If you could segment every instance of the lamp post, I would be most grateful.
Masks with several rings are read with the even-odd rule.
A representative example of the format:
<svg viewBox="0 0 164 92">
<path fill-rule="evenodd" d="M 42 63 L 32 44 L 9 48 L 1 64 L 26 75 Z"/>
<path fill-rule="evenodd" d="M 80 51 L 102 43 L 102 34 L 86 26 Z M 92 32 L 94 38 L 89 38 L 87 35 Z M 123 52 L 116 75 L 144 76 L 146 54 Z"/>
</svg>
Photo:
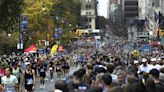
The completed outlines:
<svg viewBox="0 0 164 92">
<path fill-rule="evenodd" d="M 19 20 L 18 24 L 19 22 L 18 26 L 19 32 L 19 36 L 18 40 L 17 49 L 20 51 L 18 52 L 23 52 L 23 38 L 22 31 L 21 26 L 22 28 L 21 21 L 21 17 L 23 16 L 19 16 Z"/>
<path fill-rule="evenodd" d="M 46 25 L 46 39 L 45 39 L 45 49 L 46 49 L 46 54 L 47 54 L 47 46 L 48 46 L 48 36 L 47 35 L 48 35 L 48 24 Z M 46 11 L 46 7 L 44 6 L 44 2 L 42 6 L 42 10 L 43 12 Z M 49 23 L 47 22 L 47 23 Z"/>
</svg>

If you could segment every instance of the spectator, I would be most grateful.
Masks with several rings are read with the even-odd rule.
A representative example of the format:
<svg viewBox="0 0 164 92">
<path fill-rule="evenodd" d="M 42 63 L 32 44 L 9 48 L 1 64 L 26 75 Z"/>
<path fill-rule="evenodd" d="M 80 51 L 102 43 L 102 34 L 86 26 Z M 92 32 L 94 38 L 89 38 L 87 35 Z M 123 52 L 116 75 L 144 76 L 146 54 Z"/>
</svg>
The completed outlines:
<svg viewBox="0 0 164 92">
<path fill-rule="evenodd" d="M 97 87 L 92 87 L 85 92 L 103 92 Z"/>
<path fill-rule="evenodd" d="M 163 92 L 164 88 L 164 83 L 161 82 L 161 80 L 159 80 L 159 74 L 160 72 L 156 69 L 152 69 L 150 72 L 150 76 L 148 77 L 152 78 L 152 79 L 156 85 L 157 92 Z"/>
<path fill-rule="evenodd" d="M 114 86 L 116 87 L 112 87 L 108 92 L 123 92 L 123 89 L 119 86 Z"/>
<path fill-rule="evenodd" d="M 140 65 L 138 70 L 138 74 L 145 73 L 149 73 L 150 69 L 150 65 L 148 64 L 147 59 L 143 58 L 142 61 L 143 64 Z"/>
<path fill-rule="evenodd" d="M 110 74 L 106 73 L 102 76 L 102 78 L 104 86 L 103 90 L 104 88 L 103 92 L 108 92 L 109 90 L 112 86 L 111 87 L 112 82 L 112 78 Z"/>
<path fill-rule="evenodd" d="M 18 92 L 18 80 L 16 76 L 12 75 L 11 76 L 12 70 L 12 68 L 6 68 L 5 71 L 6 75 L 1 78 L 2 86 L 3 87 L 2 92 Z"/>
<path fill-rule="evenodd" d="M 55 82 L 55 88 L 54 92 L 69 92 L 67 90 L 67 86 L 65 82 L 61 80 L 59 80 Z"/>
<path fill-rule="evenodd" d="M 146 88 L 148 92 L 156 92 L 156 86 L 153 80 L 149 78 L 149 79 L 146 80 Z"/>
<path fill-rule="evenodd" d="M 111 75 L 113 83 L 114 82 L 118 82 L 118 79 L 117 76 L 113 73 L 114 67 L 115 69 L 114 65 L 110 64 L 108 64 L 107 67 L 107 72 Z"/>
<path fill-rule="evenodd" d="M 73 75 L 74 88 L 77 90 L 84 91 L 88 89 L 89 87 L 89 86 L 86 82 L 85 84 L 83 77 L 84 79 L 84 73 L 85 75 L 86 71 L 85 69 L 79 69 L 79 70 L 74 72 Z"/>
</svg>

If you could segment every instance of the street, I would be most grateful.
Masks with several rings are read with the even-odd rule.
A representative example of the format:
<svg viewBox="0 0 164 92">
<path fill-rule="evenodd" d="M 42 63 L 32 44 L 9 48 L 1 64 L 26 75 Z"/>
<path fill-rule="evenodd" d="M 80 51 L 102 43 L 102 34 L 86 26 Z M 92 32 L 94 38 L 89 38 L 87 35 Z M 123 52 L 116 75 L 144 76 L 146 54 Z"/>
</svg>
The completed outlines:
<svg viewBox="0 0 164 92">
<path fill-rule="evenodd" d="M 66 76 L 70 75 L 75 71 L 79 69 L 79 65 L 78 67 L 70 67 L 69 73 L 65 76 L 60 76 L 62 77 L 58 78 L 55 72 L 54 74 L 54 78 L 53 79 L 55 80 L 51 81 L 48 73 L 47 77 L 48 81 L 47 79 L 45 83 L 46 85 L 47 86 L 43 89 L 44 88 L 40 88 L 40 84 L 39 79 L 37 76 L 36 83 L 36 87 L 35 92 L 50 92 L 54 90 L 54 85 L 56 80 L 60 80 L 66 78 Z"/>
</svg>

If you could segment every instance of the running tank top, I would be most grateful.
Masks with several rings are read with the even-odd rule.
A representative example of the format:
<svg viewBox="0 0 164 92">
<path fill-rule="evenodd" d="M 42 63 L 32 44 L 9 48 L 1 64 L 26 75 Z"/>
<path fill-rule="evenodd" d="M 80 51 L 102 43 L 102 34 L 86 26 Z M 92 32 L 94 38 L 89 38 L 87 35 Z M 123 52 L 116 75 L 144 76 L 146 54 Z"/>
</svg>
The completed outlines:
<svg viewBox="0 0 164 92">
<path fill-rule="evenodd" d="M 12 72 L 13 74 L 14 75 L 18 78 L 19 76 L 19 70 L 18 66 L 15 70 L 14 68 Z"/>
<path fill-rule="evenodd" d="M 25 86 L 29 86 L 33 85 L 33 75 L 31 70 L 30 73 L 27 73 L 25 70 L 25 76 L 24 74 L 25 80 Z"/>
</svg>

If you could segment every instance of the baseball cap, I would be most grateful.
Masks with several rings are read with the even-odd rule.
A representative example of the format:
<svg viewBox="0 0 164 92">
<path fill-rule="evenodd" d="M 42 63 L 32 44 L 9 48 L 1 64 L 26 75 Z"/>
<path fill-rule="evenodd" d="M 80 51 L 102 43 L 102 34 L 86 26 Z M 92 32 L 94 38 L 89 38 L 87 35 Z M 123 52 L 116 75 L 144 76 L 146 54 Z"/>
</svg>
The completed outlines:
<svg viewBox="0 0 164 92">
<path fill-rule="evenodd" d="M 55 88 L 54 92 L 64 92 L 62 90 L 56 89 Z"/>
<path fill-rule="evenodd" d="M 142 62 L 147 62 L 147 60 L 148 59 L 144 58 L 143 57 Z"/>
<path fill-rule="evenodd" d="M 26 67 L 27 65 L 31 65 L 31 63 L 29 62 L 25 62 Z"/>
<path fill-rule="evenodd" d="M 161 61 L 161 58 L 159 56 L 158 61 Z"/>
<path fill-rule="evenodd" d="M 152 63 L 153 62 L 157 61 L 157 59 L 155 58 L 151 58 Z"/>
<path fill-rule="evenodd" d="M 134 60 L 134 64 L 136 64 L 140 62 L 138 60 Z"/>
</svg>

